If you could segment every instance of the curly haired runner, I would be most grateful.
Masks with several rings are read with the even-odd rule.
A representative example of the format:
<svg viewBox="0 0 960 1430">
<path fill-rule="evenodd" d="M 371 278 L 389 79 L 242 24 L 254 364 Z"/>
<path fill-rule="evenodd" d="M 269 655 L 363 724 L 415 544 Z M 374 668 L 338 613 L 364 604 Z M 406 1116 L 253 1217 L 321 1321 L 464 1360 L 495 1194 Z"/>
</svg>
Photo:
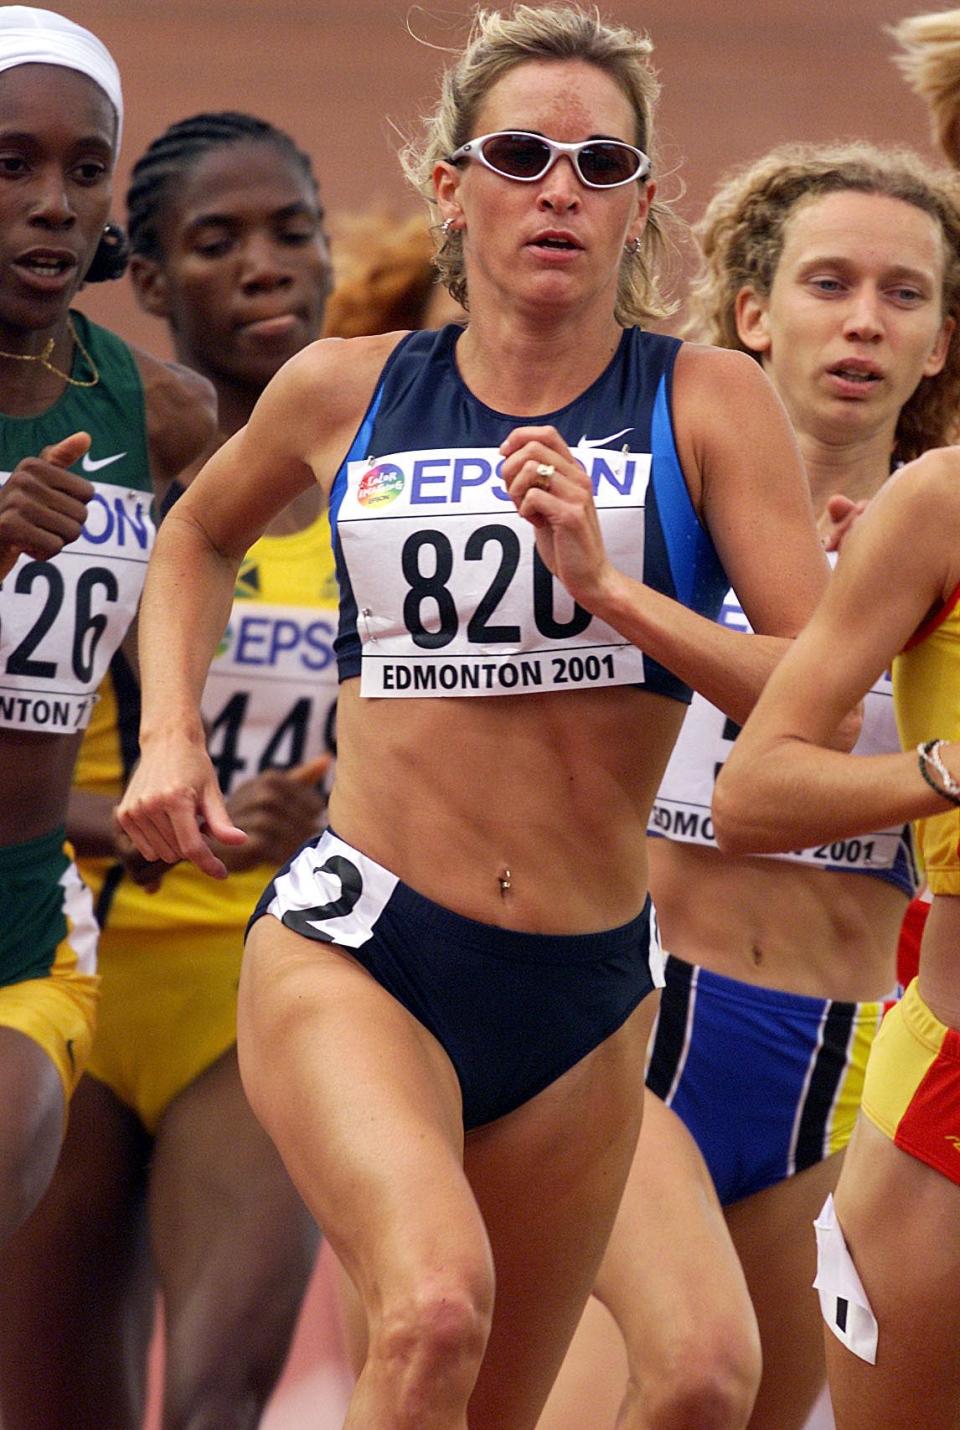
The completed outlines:
<svg viewBox="0 0 960 1430">
<path fill-rule="evenodd" d="M 101 677 L 136 611 L 154 532 L 150 498 L 213 446 L 213 396 L 204 380 L 137 352 L 69 307 L 82 283 L 120 276 L 126 263 L 120 233 L 109 223 L 113 170 L 123 121 L 120 79 L 111 55 L 94 35 L 58 14 L 26 6 L 2 6 L 0 14 L 0 227 L 6 257 L 0 275 L 0 581 L 0 893 L 5 911 L 0 941 L 0 1245 L 31 1212 L 53 1172 L 65 1128 L 67 1104 L 89 1055 L 96 1004 L 96 930 L 90 899 L 64 846 L 64 824 L 75 759 Z"/>
<path fill-rule="evenodd" d="M 902 52 L 893 58 L 909 85 L 928 107 L 933 138 L 953 167 L 960 167 L 960 8 L 907 17 L 889 29 L 899 44 Z"/>
<path fill-rule="evenodd" d="M 826 1373 L 814 1281 L 815 1249 L 809 1225 L 835 1182 L 857 1112 L 868 1052 L 896 976 L 897 933 L 917 879 L 909 828 L 876 828 L 865 838 L 831 841 L 776 859 L 733 858 L 718 851 L 710 815 L 712 789 L 738 727 L 696 695 L 651 812 L 650 881 L 670 959 L 648 1067 L 644 1133 L 596 1290 L 627 1342 L 630 1380 L 618 1424 L 632 1427 L 679 1423 L 766 1427 L 803 1426 Z M 824 536 L 837 509 L 872 498 L 896 465 L 946 440 L 960 401 L 960 346 L 952 340 L 960 310 L 960 197 L 950 176 L 928 168 L 917 154 L 859 144 L 814 147 L 788 143 L 722 182 L 699 226 L 703 262 L 692 287 L 692 321 L 703 337 L 757 355 L 793 420 Z M 889 683 L 883 675 L 868 696 L 858 753 L 898 749 Z M 564 1377 L 573 1383 L 589 1340 L 616 1332 L 594 1306 Z M 577 1423 L 578 1411 L 560 1387 L 544 1427 Z M 731 591 L 722 621 L 745 630 L 744 611 Z"/>
<path fill-rule="evenodd" d="M 824 1315 L 829 1379 L 838 1428 L 862 1430 L 876 1426 L 954 1430 L 960 1422 L 960 1369 L 955 1351 L 960 1330 L 958 1207 L 958 1041 L 957 952 L 960 941 L 958 846 L 960 669 L 958 530 L 960 526 L 960 470 L 955 448 L 930 453 L 898 474 L 849 538 L 836 582 L 796 648 L 777 674 L 738 742 L 716 789 L 715 814 L 719 836 L 735 851 L 783 849 L 801 840 L 846 838 L 879 822 L 914 817 L 933 900 L 920 945 L 919 974 L 886 1022 L 871 1054 L 859 1122 L 835 1193 L 818 1219 L 820 1300 Z M 894 32 L 905 50 L 900 62 L 909 80 L 929 105 L 939 143 L 955 166 L 960 158 L 960 10 L 904 19 Z M 898 720 L 905 754 L 853 762 L 821 748 L 833 712 L 854 700 L 891 661 Z M 813 681 L 819 698 L 808 700 Z"/>
<path fill-rule="evenodd" d="M 809 626 L 774 676 L 738 740 L 717 785 L 713 811 L 721 844 L 736 854 L 780 850 L 801 843 L 850 839 L 867 829 L 913 817 L 934 901 L 922 937 L 919 974 L 884 1023 L 869 1059 L 861 1112 L 837 1187 L 817 1221 L 819 1256 L 817 1286 L 824 1318 L 830 1388 L 839 1430 L 924 1426 L 924 1430 L 954 1430 L 960 1422 L 960 1296 L 956 1293 L 960 1274 L 960 1003 L 957 978 L 960 919 L 960 455 L 955 447 L 929 452 L 897 473 L 848 538 L 835 580 Z M 892 661 L 895 708 L 905 752 L 853 759 L 823 747 L 837 712 L 848 709 Z"/>
<path fill-rule="evenodd" d="M 637 1427 L 682 1423 L 786 1429 L 803 1426 L 825 1377 L 810 1224 L 836 1180 L 859 1104 L 867 1056 L 895 978 L 898 929 L 918 881 L 909 827 L 877 828 L 866 837 L 827 842 L 773 861 L 731 857 L 717 850 L 710 814 L 713 787 L 739 727 L 696 695 L 652 808 L 649 877 L 670 958 L 646 1079 L 649 1096 L 637 1159 L 595 1290 L 626 1339 L 631 1377 L 618 1425 Z M 779 147 L 721 183 L 699 226 L 704 261 L 692 288 L 693 327 L 716 344 L 754 354 L 770 377 L 794 424 L 824 534 L 834 510 L 872 498 L 899 463 L 945 441 L 960 401 L 960 344 L 951 341 L 960 311 L 960 198 L 949 175 L 929 169 L 915 153 L 851 145 Z M 887 676 L 868 695 L 858 753 L 899 749 Z M 558 1393 L 547 1425 L 576 1424 L 578 1413 Z M 721 619 L 736 630 L 748 628 L 741 605 L 731 591 Z M 599 1336 L 605 1319 L 593 1308 L 582 1339 Z"/>
<path fill-rule="evenodd" d="M 465 1428 L 533 1427 L 597 1270 L 633 1153 L 641 1116 L 642 1068 L 661 964 L 644 857 L 647 817 L 694 680 L 741 719 L 779 652 L 805 620 L 827 577 L 795 448 L 783 412 L 755 362 L 635 328 L 659 308 L 655 280 L 662 216 L 652 173 L 654 79 L 647 40 L 577 8 L 518 6 L 509 14 L 483 10 L 408 166 L 442 222 L 441 273 L 471 314 L 467 328 L 319 343 L 290 362 L 163 525 L 144 612 L 143 758 L 120 815 L 145 857 L 190 858 L 212 875 L 224 872 L 203 835 L 243 840 L 224 810 L 204 747 L 196 702 L 229 605 L 238 558 L 275 510 L 317 483 L 330 500 L 341 591 L 338 768 L 328 833 L 302 850 L 264 893 L 248 935 L 240 992 L 240 1062 L 248 1095 L 361 1295 L 371 1337 L 346 1424 Z M 765 639 L 724 631 L 711 618 L 731 580 Z"/>
</svg>

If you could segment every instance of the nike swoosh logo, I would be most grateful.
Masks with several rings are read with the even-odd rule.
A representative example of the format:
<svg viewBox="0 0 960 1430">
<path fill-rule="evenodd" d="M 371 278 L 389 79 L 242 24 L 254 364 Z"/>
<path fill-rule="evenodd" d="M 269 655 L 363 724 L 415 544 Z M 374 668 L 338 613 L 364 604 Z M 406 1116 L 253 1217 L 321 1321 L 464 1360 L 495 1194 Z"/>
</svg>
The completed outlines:
<svg viewBox="0 0 960 1430">
<path fill-rule="evenodd" d="M 607 444 L 614 441 L 625 434 L 634 430 L 631 426 L 606 437 L 595 439 L 588 439 L 586 435 L 582 436 L 577 446 L 580 447 L 592 448 L 603 447 Z"/>
<path fill-rule="evenodd" d="M 100 459 L 95 460 L 91 458 L 89 452 L 84 454 L 81 463 L 81 467 L 84 472 L 90 473 L 94 473 L 114 463 L 128 454 L 123 452 Z"/>
</svg>

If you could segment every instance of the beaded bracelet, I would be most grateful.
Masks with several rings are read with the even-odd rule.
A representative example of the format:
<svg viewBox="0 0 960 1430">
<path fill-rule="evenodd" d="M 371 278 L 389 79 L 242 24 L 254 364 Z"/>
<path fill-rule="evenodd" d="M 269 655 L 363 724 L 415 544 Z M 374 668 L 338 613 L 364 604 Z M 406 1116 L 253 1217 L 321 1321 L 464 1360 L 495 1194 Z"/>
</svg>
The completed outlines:
<svg viewBox="0 0 960 1430">
<path fill-rule="evenodd" d="M 934 791 L 954 804 L 960 807 L 960 784 L 954 778 L 943 761 L 939 753 L 940 747 L 948 742 L 941 739 L 934 739 L 918 745 L 917 750 L 919 771 L 924 779 Z M 942 783 L 936 783 L 926 766 L 930 763 L 939 776 Z"/>
</svg>

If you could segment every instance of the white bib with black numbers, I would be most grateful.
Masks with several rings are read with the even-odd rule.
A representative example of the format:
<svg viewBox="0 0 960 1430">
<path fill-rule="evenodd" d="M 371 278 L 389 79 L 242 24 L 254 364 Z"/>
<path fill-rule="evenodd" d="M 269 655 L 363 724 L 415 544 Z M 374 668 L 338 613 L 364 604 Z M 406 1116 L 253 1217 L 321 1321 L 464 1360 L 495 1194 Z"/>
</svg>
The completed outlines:
<svg viewBox="0 0 960 1430">
<path fill-rule="evenodd" d="M 96 482 L 81 535 L 51 560 L 37 561 L 23 554 L 0 586 L 0 728 L 59 734 L 83 730 L 89 721 L 97 689 L 136 612 L 155 535 L 150 492 Z M 9 472 L 0 474 L 0 487 L 9 478 Z"/>
<path fill-rule="evenodd" d="M 645 683 L 642 653 L 615 630 L 576 605 L 536 552 L 532 525 L 519 516 L 499 475 L 503 457 L 495 447 L 402 452 L 348 464 L 346 492 L 337 515 L 337 527 L 357 606 L 357 626 L 362 644 L 361 693 L 365 696 L 405 697 L 498 695 Z M 601 528 L 609 558 L 618 569 L 642 582 L 644 575 L 644 511 L 651 455 L 582 447 L 575 454 L 592 477 Z"/>
<path fill-rule="evenodd" d="M 739 732 L 739 726 L 701 696 L 695 693 L 672 753 L 648 822 L 648 832 L 677 841 L 717 847 L 710 810 L 715 782 Z M 816 866 L 874 871 L 893 868 L 902 839 L 901 826 L 883 831 L 834 841 L 808 849 L 769 856 Z M 879 678 L 865 699 L 863 725 L 853 753 L 861 755 L 896 752 L 900 747 L 893 711 L 892 685 L 888 674 Z M 750 628 L 734 592 L 728 593 L 719 621 L 732 629 L 749 632 Z"/>
<path fill-rule="evenodd" d="M 320 607 L 258 602 L 234 601 L 229 625 L 212 662 L 203 694 L 202 711 L 209 730 L 208 747 L 224 794 L 236 784 L 270 769 L 286 770 L 333 748 L 332 724 L 337 682 L 333 644 L 336 612 Z"/>
</svg>

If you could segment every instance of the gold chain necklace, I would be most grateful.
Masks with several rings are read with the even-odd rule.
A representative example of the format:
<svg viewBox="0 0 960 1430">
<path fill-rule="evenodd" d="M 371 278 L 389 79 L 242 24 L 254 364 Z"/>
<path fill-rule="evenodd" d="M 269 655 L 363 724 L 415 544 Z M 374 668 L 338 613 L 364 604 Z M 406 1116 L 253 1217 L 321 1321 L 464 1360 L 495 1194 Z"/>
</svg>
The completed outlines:
<svg viewBox="0 0 960 1430">
<path fill-rule="evenodd" d="M 86 380 L 74 378 L 54 365 L 50 360 L 56 341 L 52 336 L 47 342 L 40 354 L 21 354 L 0 350 L 0 358 L 26 362 L 38 362 L 46 369 L 66 381 L 69 385 L 80 388 L 92 388 L 100 382 L 100 373 L 91 356 L 81 341 L 71 318 L 68 314 L 67 321 L 68 332 L 93 376 Z"/>
</svg>

